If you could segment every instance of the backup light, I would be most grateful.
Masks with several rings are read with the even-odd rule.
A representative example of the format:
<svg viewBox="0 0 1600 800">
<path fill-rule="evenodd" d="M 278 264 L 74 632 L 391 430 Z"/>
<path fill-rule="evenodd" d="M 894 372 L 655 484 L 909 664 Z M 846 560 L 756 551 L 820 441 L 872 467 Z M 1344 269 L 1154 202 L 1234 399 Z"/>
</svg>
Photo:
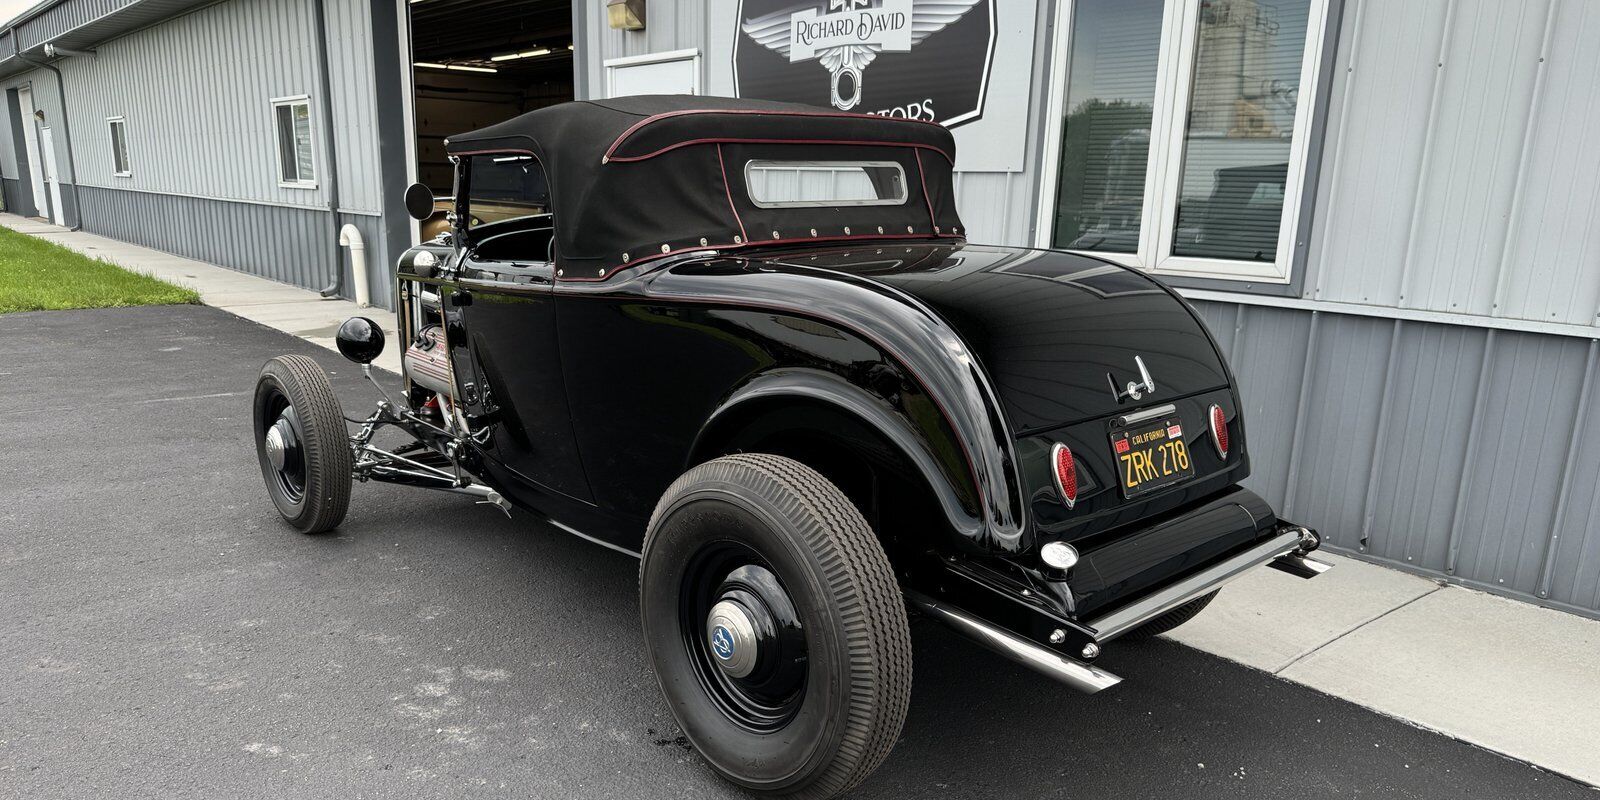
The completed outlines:
<svg viewBox="0 0 1600 800">
<path fill-rule="evenodd" d="M 1064 503 L 1069 509 L 1075 506 L 1077 500 L 1078 488 L 1075 460 L 1069 448 L 1065 444 L 1057 443 L 1052 450 L 1052 462 L 1054 467 L 1056 486 Z"/>
<path fill-rule="evenodd" d="M 1042 545 L 1040 552 L 1041 560 L 1047 565 L 1054 568 L 1064 570 L 1072 568 L 1079 561 L 1079 554 L 1073 546 L 1064 542 L 1054 541 Z"/>
<path fill-rule="evenodd" d="M 1220 406 L 1213 404 L 1209 409 L 1210 430 L 1212 441 L 1220 457 L 1226 461 L 1229 451 L 1229 435 L 1225 413 Z"/>
</svg>

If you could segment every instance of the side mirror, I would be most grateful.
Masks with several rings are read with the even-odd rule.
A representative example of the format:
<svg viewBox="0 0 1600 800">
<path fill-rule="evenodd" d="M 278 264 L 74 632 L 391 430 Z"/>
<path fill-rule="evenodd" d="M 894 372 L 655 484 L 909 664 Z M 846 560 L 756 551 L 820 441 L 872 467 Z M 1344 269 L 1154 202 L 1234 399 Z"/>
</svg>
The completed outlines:
<svg viewBox="0 0 1600 800">
<path fill-rule="evenodd" d="M 383 351 L 385 343 L 385 334 L 378 324 L 370 319 L 358 316 L 347 319 L 338 329 L 336 335 L 336 344 L 339 351 L 350 361 L 361 364 L 368 364 L 375 360 Z"/>
<path fill-rule="evenodd" d="M 409 215 L 416 220 L 423 221 L 428 219 L 434 214 L 435 200 L 434 195 L 428 187 L 419 183 L 414 183 L 407 187 L 404 196 L 404 204 Z"/>
</svg>

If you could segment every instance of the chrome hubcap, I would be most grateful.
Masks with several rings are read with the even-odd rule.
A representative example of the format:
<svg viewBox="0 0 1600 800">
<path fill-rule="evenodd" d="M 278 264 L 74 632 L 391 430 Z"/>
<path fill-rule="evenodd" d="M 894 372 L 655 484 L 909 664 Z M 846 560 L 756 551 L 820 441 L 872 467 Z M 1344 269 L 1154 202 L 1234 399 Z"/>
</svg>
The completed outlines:
<svg viewBox="0 0 1600 800">
<path fill-rule="evenodd" d="M 282 429 L 286 423 L 281 419 L 268 430 L 265 437 L 264 446 L 267 457 L 274 469 L 280 470 L 284 469 L 286 463 L 287 443 L 286 438 Z"/>
<path fill-rule="evenodd" d="M 758 648 L 755 626 L 744 609 L 734 601 L 724 600 L 715 604 L 709 613 L 706 625 L 707 643 L 719 667 L 732 677 L 741 678 L 748 676 L 757 664 Z"/>
</svg>

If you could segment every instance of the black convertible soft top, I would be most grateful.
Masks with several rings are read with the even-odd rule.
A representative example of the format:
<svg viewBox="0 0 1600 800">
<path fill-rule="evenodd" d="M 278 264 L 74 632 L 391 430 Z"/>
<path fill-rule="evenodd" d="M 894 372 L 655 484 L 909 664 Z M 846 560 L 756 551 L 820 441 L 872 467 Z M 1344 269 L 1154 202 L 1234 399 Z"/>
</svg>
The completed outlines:
<svg viewBox="0 0 1600 800">
<path fill-rule="evenodd" d="M 951 177 L 955 152 L 950 131 L 931 123 L 841 112 L 799 104 L 698 96 L 635 96 L 615 99 L 573 102 L 542 109 L 445 141 L 448 153 L 457 156 L 515 152 L 535 155 L 547 172 L 557 235 L 557 257 L 566 280 L 596 280 L 648 260 L 688 250 L 733 249 L 762 244 L 892 238 L 959 238 L 964 231 L 955 209 Z M 752 161 L 897 164 L 905 184 L 904 203 L 798 207 L 755 202 L 751 196 L 744 169 Z"/>
</svg>

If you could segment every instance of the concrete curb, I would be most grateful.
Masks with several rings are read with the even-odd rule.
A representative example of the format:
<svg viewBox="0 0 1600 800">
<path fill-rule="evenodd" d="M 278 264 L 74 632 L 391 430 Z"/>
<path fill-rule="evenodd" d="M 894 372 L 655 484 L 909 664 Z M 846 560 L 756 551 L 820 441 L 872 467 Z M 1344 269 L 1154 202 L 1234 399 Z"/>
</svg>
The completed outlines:
<svg viewBox="0 0 1600 800">
<path fill-rule="evenodd" d="M 1256 570 L 1230 585 L 1205 613 L 1168 635 L 1174 640 L 1596 787 L 1600 783 L 1600 621 L 1434 581 L 1351 558 L 1326 555 L 1338 568 L 1309 582 L 1271 570 Z M 80 252 L 198 290 L 204 303 L 332 349 L 334 329 L 347 317 L 364 312 L 394 336 L 394 315 L 380 309 L 365 310 L 348 301 L 322 299 L 317 293 L 123 242 L 0 213 L 0 225 L 53 241 Z M 376 365 L 399 372 L 399 355 L 392 347 Z"/>
</svg>

